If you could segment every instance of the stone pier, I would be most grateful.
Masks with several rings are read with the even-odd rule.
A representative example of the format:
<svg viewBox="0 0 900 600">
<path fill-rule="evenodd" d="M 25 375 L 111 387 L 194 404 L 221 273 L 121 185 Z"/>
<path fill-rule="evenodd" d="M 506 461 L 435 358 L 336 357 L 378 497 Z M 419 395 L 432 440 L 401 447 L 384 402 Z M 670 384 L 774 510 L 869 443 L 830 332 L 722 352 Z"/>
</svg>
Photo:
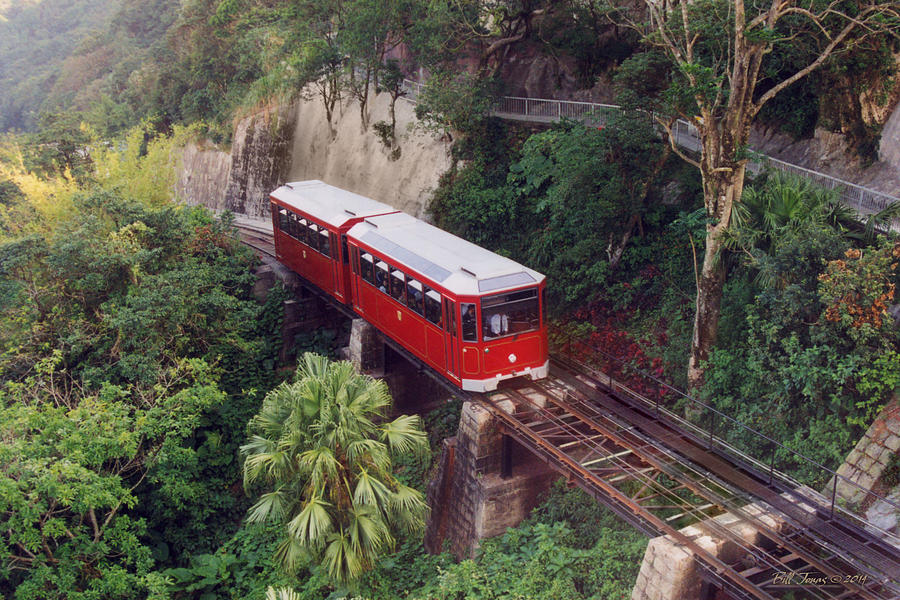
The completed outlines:
<svg viewBox="0 0 900 600">
<path fill-rule="evenodd" d="M 445 441 L 438 471 L 428 487 L 428 502 L 432 511 L 425 537 L 426 550 L 433 553 L 441 552 L 445 542 L 459 559 L 472 557 L 481 540 L 504 533 L 508 527 L 515 527 L 538 504 L 540 496 L 558 475 L 548 467 L 504 435 L 488 411 L 475 402 L 466 402 L 463 406 L 457 435 Z M 513 403 L 508 400 L 499 403 L 504 410 L 513 411 Z"/>
<path fill-rule="evenodd" d="M 660 536 L 650 540 L 630 600 L 707 600 L 715 597 L 714 591 L 704 585 L 703 571 L 691 552 L 670 536 Z M 763 503 L 747 505 L 740 510 L 740 514 L 728 513 L 682 528 L 679 532 L 687 537 L 705 551 L 726 563 L 740 568 L 750 566 L 745 546 L 766 546 L 770 544 L 754 523 L 758 521 L 767 529 L 776 533 L 783 533 L 790 525 Z M 815 499 L 821 506 L 828 506 L 826 499 L 811 489 L 805 487 L 800 489 L 805 496 Z M 809 513 L 814 513 L 817 508 L 806 504 L 798 505 Z"/>
<path fill-rule="evenodd" d="M 349 359 L 353 364 L 357 371 L 368 374 L 374 377 L 383 377 L 385 369 L 385 350 L 384 339 L 381 333 L 364 319 L 357 318 L 352 320 L 349 347 Z"/>
</svg>

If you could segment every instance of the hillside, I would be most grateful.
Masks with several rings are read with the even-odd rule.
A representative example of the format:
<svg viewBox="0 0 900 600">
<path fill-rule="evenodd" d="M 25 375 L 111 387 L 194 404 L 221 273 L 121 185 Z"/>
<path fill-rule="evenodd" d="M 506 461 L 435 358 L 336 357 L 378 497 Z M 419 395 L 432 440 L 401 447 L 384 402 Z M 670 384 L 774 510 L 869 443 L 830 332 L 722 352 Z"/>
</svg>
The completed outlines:
<svg viewBox="0 0 900 600">
<path fill-rule="evenodd" d="M 128 98 L 122 93 L 133 74 L 140 68 L 151 46 L 162 38 L 174 19 L 177 0 L 31 0 L 23 3 L 6 2 L 0 6 L 0 131 L 15 129 L 32 130 L 40 112 L 76 111 L 95 112 L 101 129 L 119 128 L 132 122 L 118 106 Z"/>
</svg>

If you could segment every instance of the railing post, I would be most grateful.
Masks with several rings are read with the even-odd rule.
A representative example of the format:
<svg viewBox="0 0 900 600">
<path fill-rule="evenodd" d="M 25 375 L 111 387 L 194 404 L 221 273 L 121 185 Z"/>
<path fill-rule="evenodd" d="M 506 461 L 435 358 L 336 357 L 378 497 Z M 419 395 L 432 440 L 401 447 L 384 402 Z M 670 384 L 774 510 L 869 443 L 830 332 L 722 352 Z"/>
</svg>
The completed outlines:
<svg viewBox="0 0 900 600">
<path fill-rule="evenodd" d="M 561 101 L 557 101 L 558 113 L 558 120 L 561 120 L 561 109 L 562 103 Z"/>
<path fill-rule="evenodd" d="M 838 479 L 839 475 L 835 472 L 834 477 L 834 482 L 832 494 L 831 505 L 831 517 L 835 516 L 834 515 L 834 510 L 836 499 L 836 494 Z"/>
</svg>

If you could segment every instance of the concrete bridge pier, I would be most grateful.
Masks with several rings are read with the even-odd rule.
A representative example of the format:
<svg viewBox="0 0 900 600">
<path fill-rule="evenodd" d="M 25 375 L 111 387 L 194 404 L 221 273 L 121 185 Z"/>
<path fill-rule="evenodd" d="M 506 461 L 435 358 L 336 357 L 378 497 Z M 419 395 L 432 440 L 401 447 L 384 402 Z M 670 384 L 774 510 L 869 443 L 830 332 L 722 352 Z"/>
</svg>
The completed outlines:
<svg viewBox="0 0 900 600">
<path fill-rule="evenodd" d="M 384 337 L 377 329 L 362 318 L 356 318 L 351 320 L 351 328 L 349 346 L 349 359 L 358 372 L 367 374 L 377 378 L 383 376 L 385 372 L 385 348 Z"/>
<path fill-rule="evenodd" d="M 650 539 L 630 600 L 710 600 L 717 598 L 716 589 L 705 581 L 703 572 L 690 550 L 668 535 Z M 748 545 L 766 547 L 771 543 L 753 522 L 759 522 L 764 528 L 781 535 L 792 527 L 786 520 L 764 503 L 754 503 L 741 508 L 738 513 L 725 513 L 678 530 L 705 551 L 740 571 L 755 566 L 745 550 Z M 815 491 L 805 487 L 800 490 L 808 497 L 813 498 L 820 506 L 828 506 L 827 500 Z M 797 505 L 811 515 L 815 514 L 818 507 L 804 503 Z M 785 573 L 791 572 L 789 566 L 784 566 Z"/>
<path fill-rule="evenodd" d="M 501 431 L 496 421 L 485 408 L 475 402 L 464 402 L 457 435 L 445 440 L 438 470 L 428 487 L 428 503 L 432 510 L 425 536 L 425 548 L 432 553 L 439 553 L 446 543 L 453 554 L 460 559 L 472 557 L 481 540 L 504 533 L 507 528 L 517 526 L 538 503 L 541 495 L 558 475 Z M 503 410 L 511 411 L 515 408 L 511 399 L 498 402 Z"/>
</svg>

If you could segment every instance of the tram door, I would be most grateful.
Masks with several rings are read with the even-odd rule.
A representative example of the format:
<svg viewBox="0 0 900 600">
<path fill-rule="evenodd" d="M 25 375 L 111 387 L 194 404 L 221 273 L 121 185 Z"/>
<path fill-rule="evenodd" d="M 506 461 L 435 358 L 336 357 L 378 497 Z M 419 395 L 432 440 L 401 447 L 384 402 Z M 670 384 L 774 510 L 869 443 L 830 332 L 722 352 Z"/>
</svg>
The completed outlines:
<svg viewBox="0 0 900 600">
<path fill-rule="evenodd" d="M 456 303 L 448 298 L 444 298 L 443 305 L 444 319 L 443 317 L 445 343 L 446 371 L 454 377 L 459 379 L 459 346 L 457 330 Z"/>
</svg>

